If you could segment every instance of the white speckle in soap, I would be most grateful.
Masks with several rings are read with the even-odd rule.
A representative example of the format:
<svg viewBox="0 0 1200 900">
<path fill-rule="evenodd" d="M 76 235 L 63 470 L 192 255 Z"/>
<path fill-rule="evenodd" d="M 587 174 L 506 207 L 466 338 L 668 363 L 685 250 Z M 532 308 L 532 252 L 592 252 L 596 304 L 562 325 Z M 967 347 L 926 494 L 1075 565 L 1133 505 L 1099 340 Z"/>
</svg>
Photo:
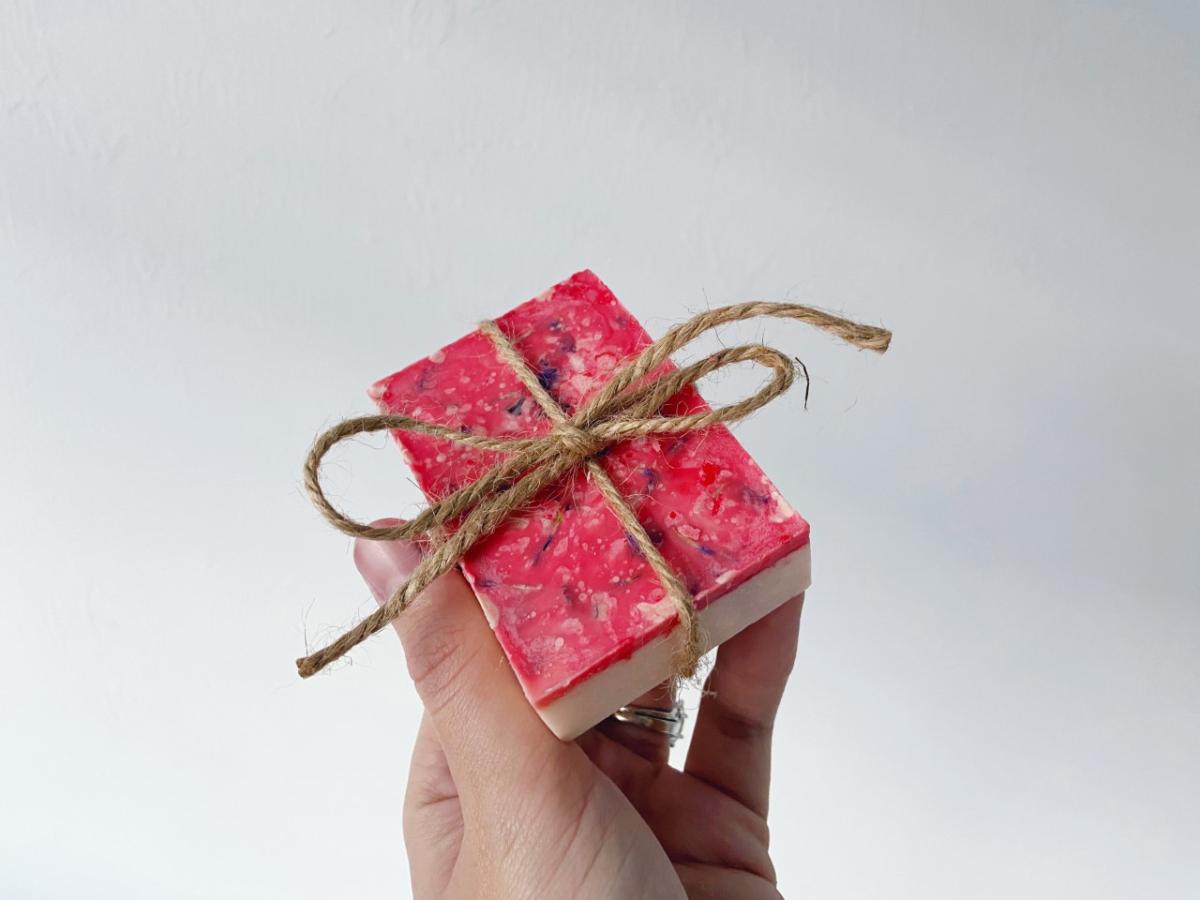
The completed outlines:
<svg viewBox="0 0 1200 900">
<path fill-rule="evenodd" d="M 674 608 L 669 599 L 665 597 L 655 603 L 637 603 L 636 608 L 646 622 L 654 624 L 665 620 L 671 616 L 674 612 Z"/>
<path fill-rule="evenodd" d="M 788 521 L 796 516 L 795 510 L 788 504 L 776 490 L 772 486 L 771 493 L 772 498 L 775 502 L 776 508 L 771 518 L 773 522 L 778 523 Z"/>
<path fill-rule="evenodd" d="M 716 577 L 715 582 L 719 585 L 724 585 L 733 578 L 734 572 L 731 570 L 723 572 Z"/>
<path fill-rule="evenodd" d="M 614 560 L 622 556 L 629 545 L 623 536 L 611 542 L 607 552 L 607 556 L 610 561 Z"/>
<path fill-rule="evenodd" d="M 428 356 L 428 359 L 435 364 L 439 364 L 445 361 L 445 355 L 444 351 L 439 349 Z"/>
</svg>

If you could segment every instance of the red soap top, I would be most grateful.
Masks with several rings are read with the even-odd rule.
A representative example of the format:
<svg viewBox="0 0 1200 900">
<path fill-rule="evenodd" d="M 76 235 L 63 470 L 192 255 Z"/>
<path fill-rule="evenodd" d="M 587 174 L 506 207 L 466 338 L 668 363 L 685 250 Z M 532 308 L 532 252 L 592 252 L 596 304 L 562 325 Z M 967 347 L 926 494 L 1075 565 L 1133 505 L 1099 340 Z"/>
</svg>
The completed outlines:
<svg viewBox="0 0 1200 900">
<path fill-rule="evenodd" d="M 530 701 L 540 707 L 674 627 L 678 619 L 665 591 L 596 488 L 580 469 L 537 503 L 515 515 L 468 553 L 461 565 Z M 725 427 L 715 426 L 690 434 L 642 437 L 613 446 L 600 460 L 650 536 L 702 608 L 809 541 L 809 528 Z M 498 318 L 497 322 L 568 415 L 598 391 L 619 364 L 652 342 L 646 331 L 594 274 L 585 270 Z M 482 333 L 475 331 L 374 385 L 369 392 L 383 412 L 403 414 L 478 434 L 524 436 L 549 432 L 551 423 Z M 474 480 L 501 456 L 429 436 L 395 431 L 421 490 L 435 500 Z M 687 387 L 664 408 L 665 415 L 707 409 L 697 390 Z"/>
</svg>

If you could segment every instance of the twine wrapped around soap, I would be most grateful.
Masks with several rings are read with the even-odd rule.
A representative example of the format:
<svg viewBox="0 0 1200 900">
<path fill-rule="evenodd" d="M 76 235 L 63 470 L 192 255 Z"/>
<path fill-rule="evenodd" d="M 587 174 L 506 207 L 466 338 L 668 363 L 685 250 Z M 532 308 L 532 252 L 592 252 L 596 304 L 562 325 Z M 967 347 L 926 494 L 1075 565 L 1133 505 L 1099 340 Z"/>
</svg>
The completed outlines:
<svg viewBox="0 0 1200 900">
<path fill-rule="evenodd" d="M 765 316 L 800 320 L 862 349 L 886 352 L 892 335 L 888 330 L 859 324 L 812 307 L 788 303 L 755 301 L 708 310 L 675 327 L 618 368 L 602 389 L 571 416 L 555 401 L 495 321 L 482 321 L 479 328 L 492 342 L 501 361 L 513 371 L 553 425 L 549 433 L 528 437 L 497 437 L 473 434 L 402 415 L 384 414 L 347 419 L 318 436 L 304 466 L 304 483 L 311 500 L 329 523 L 346 534 L 376 541 L 407 540 L 433 535 L 436 539 L 412 574 L 380 608 L 325 647 L 296 661 L 300 676 L 310 677 L 397 618 L 430 583 L 458 564 L 466 553 L 514 513 L 577 467 L 582 466 L 660 582 L 678 615 L 681 639 L 675 658 L 675 675 L 691 678 L 705 649 L 693 598 L 651 539 L 596 457 L 614 443 L 645 435 L 682 433 L 740 420 L 788 390 L 795 378 L 793 359 L 770 346 L 746 345 L 722 349 L 692 364 L 651 376 L 670 356 L 708 330 L 730 322 Z M 331 504 L 319 483 L 320 462 L 333 446 L 349 437 L 384 430 L 405 430 L 507 455 L 480 478 L 430 505 L 413 519 L 398 525 L 374 526 L 353 521 Z M 684 415 L 661 415 L 661 407 L 683 388 L 725 366 L 750 361 L 771 371 L 770 381 L 751 397 L 730 405 Z M 441 528 L 451 523 L 448 536 Z"/>
</svg>

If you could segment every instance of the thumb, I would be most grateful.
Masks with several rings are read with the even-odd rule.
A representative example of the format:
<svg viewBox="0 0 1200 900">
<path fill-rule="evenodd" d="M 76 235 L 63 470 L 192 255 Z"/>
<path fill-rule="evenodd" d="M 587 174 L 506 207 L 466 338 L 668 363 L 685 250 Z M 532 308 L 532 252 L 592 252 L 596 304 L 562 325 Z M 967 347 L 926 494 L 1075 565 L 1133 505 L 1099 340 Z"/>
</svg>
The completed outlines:
<svg viewBox="0 0 1200 900">
<path fill-rule="evenodd" d="M 498 779 L 503 782 L 548 753 L 560 753 L 565 747 L 551 734 L 527 702 L 468 584 L 456 569 L 435 580 L 393 623 L 403 645 L 409 673 L 432 721 L 465 804 L 473 798 L 495 796 Z M 409 576 L 420 560 L 420 550 L 410 542 L 355 541 L 353 560 L 378 602 L 384 603 Z"/>
</svg>

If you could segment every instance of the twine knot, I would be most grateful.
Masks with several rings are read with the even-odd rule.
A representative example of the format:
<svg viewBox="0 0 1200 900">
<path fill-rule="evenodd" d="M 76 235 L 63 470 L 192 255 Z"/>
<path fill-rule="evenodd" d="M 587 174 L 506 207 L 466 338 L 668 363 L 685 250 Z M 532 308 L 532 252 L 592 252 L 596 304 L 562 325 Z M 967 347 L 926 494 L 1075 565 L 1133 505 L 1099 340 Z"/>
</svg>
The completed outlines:
<svg viewBox="0 0 1200 900">
<path fill-rule="evenodd" d="M 603 451 L 612 442 L 595 434 L 576 426 L 570 422 L 565 422 L 556 426 L 551 434 L 566 452 L 582 460 L 590 458 Z"/>
<path fill-rule="evenodd" d="M 499 359 L 513 371 L 553 425 L 547 434 L 524 437 L 497 437 L 470 433 L 402 415 L 375 415 L 347 419 L 320 435 L 311 449 L 304 470 L 305 487 L 314 504 L 330 524 L 346 534 L 372 540 L 407 540 L 432 535 L 438 538 L 407 581 L 380 608 L 325 647 L 296 661 L 300 676 L 309 677 L 394 620 L 434 580 L 459 563 L 464 555 L 512 514 L 577 467 L 583 466 L 671 601 L 679 620 L 680 644 L 675 657 L 675 676 L 691 678 L 706 647 L 692 596 L 655 545 L 596 456 L 616 442 L 644 435 L 679 434 L 740 420 L 787 390 L 796 378 L 791 357 L 760 344 L 723 348 L 680 369 L 663 367 L 671 355 L 703 333 L 725 323 L 763 316 L 800 320 L 862 349 L 885 353 L 892 335 L 885 329 L 860 324 L 808 306 L 756 301 L 712 309 L 676 326 L 618 368 L 608 382 L 573 415 L 569 417 L 495 322 L 485 321 L 478 327 L 491 341 Z M 349 518 L 331 504 L 320 485 L 320 461 L 340 440 L 380 430 L 406 430 L 504 454 L 505 458 L 476 480 L 434 503 L 413 519 L 396 526 L 370 526 Z M 683 388 L 727 365 L 754 362 L 773 374 L 769 381 L 752 396 L 731 405 L 684 414 L 662 415 L 662 407 Z"/>
</svg>

